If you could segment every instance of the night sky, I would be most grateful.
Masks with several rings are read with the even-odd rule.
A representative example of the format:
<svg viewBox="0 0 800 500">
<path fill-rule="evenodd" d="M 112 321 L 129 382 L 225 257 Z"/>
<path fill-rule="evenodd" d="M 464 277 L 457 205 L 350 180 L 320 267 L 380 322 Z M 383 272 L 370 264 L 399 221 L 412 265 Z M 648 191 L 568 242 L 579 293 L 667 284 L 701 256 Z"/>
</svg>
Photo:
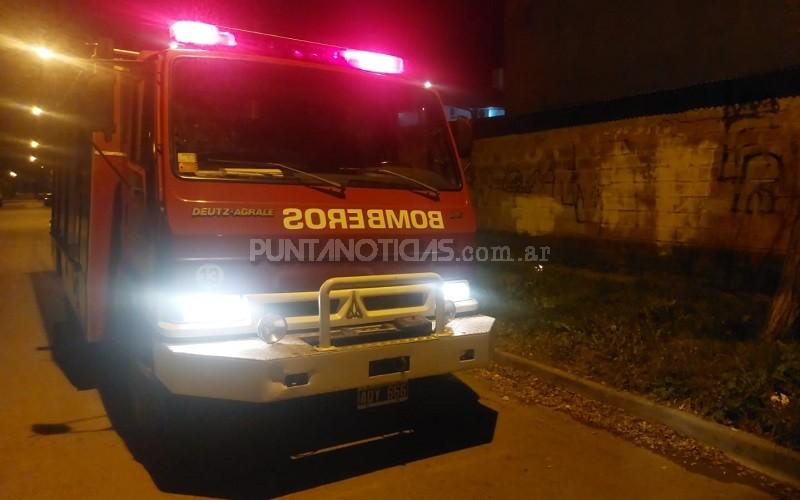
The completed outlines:
<svg viewBox="0 0 800 500">
<path fill-rule="evenodd" d="M 82 44 L 99 36 L 111 36 L 119 48 L 145 49 L 165 47 L 169 22 L 179 19 L 197 19 L 213 23 L 352 47 L 391 53 L 404 57 L 416 75 L 433 81 L 447 89 L 453 101 L 465 104 L 479 104 L 495 98 L 491 89 L 491 70 L 502 66 L 502 41 L 503 1 L 473 0 L 245 0 L 233 1 L 211 0 L 126 0 L 114 1 L 82 0 L 4 0 L 0 9 L 0 81 L 0 137 L 2 144 L 0 151 L 0 170 L 24 165 L 29 152 L 19 140 L 31 134 L 31 117 L 22 109 L 14 109 L 14 103 L 27 105 L 35 96 L 40 62 L 28 59 L 19 50 L 9 47 L 10 39 L 42 44 L 71 52 L 82 50 Z"/>
</svg>

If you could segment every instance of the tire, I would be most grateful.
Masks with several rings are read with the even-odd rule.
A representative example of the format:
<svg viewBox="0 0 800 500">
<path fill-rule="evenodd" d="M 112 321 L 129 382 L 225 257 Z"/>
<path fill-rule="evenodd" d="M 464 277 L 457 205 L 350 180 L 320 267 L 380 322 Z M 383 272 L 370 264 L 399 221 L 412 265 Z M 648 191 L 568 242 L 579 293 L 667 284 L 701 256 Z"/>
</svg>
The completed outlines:
<svg viewBox="0 0 800 500">
<path fill-rule="evenodd" d="M 153 372 L 152 365 L 153 332 L 134 305 L 132 290 L 119 261 L 114 257 L 110 282 L 111 287 L 108 328 L 105 342 L 106 360 L 104 370 L 116 411 L 115 427 L 119 430 L 133 453 L 152 463 L 168 459 L 180 430 L 177 397 L 172 394 L 158 381 Z M 119 256 L 120 240 L 118 232 L 112 236 L 112 256 Z"/>
<path fill-rule="evenodd" d="M 144 372 L 142 367 L 135 363 L 131 363 L 128 385 L 128 405 L 130 409 L 131 436 L 135 441 L 141 452 L 149 456 L 152 461 L 166 460 L 177 449 L 182 433 L 183 426 L 179 423 L 181 419 L 176 396 L 172 395 L 158 380 Z"/>
<path fill-rule="evenodd" d="M 117 330 L 117 334 L 106 350 L 106 377 L 109 382 L 107 389 L 113 396 L 115 409 L 114 424 L 135 456 L 153 465 L 169 460 L 178 448 L 185 428 L 182 409 L 178 397 L 169 392 L 156 378 L 146 360 L 148 357 L 145 350 L 150 336 L 134 330 L 136 322 L 131 322 L 129 327 Z"/>
</svg>

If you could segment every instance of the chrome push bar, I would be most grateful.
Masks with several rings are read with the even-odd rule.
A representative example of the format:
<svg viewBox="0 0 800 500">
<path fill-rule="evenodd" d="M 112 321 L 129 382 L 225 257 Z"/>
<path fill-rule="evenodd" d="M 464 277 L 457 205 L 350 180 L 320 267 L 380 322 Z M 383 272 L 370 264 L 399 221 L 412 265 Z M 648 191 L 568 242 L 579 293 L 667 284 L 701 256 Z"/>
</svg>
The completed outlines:
<svg viewBox="0 0 800 500">
<path fill-rule="evenodd" d="M 443 278 L 436 273 L 428 272 L 426 273 L 396 274 L 365 276 L 336 277 L 326 280 L 319 289 L 318 302 L 318 307 L 320 319 L 319 326 L 319 349 L 331 349 L 330 330 L 330 294 L 333 290 L 345 288 L 356 288 L 379 287 L 406 285 L 413 285 L 427 283 L 435 284 L 434 294 L 435 300 L 435 334 L 443 334 L 446 320 L 445 302 L 442 289 Z"/>
</svg>

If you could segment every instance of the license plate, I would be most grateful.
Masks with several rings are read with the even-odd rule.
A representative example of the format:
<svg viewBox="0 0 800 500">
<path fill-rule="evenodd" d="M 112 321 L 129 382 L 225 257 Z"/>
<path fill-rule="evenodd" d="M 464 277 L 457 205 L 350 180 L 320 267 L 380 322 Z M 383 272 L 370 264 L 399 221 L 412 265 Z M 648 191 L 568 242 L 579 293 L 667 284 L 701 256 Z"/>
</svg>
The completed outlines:
<svg viewBox="0 0 800 500">
<path fill-rule="evenodd" d="M 357 408 L 362 409 L 402 402 L 408 400 L 408 384 L 406 381 L 378 386 L 365 387 L 357 389 Z"/>
</svg>

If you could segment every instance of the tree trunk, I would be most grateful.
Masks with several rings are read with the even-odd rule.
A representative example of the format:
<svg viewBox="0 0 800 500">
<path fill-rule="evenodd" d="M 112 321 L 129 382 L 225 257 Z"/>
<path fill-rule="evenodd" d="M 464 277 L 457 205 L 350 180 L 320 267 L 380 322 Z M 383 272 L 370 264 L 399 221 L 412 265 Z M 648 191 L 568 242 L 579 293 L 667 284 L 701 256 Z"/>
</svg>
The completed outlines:
<svg viewBox="0 0 800 500">
<path fill-rule="evenodd" d="M 800 204 L 796 201 L 792 204 L 791 212 L 788 216 L 790 234 L 786 256 L 779 285 L 772 300 L 766 325 L 762 333 L 763 337 L 770 340 L 778 340 L 788 337 L 797 323 L 800 316 Z"/>
</svg>

